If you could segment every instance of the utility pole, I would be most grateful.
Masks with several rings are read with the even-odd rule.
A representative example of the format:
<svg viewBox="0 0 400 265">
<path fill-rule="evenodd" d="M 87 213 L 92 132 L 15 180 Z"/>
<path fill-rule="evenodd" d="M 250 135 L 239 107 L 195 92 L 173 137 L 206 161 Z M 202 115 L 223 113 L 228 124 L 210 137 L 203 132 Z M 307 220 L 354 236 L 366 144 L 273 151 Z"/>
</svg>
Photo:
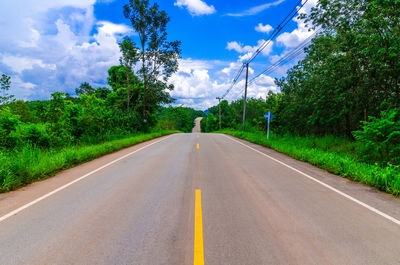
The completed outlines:
<svg viewBox="0 0 400 265">
<path fill-rule="evenodd" d="M 221 104 L 220 106 L 221 100 L 224 98 L 220 97 L 216 97 L 216 100 L 217 98 L 219 102 L 218 106 L 219 104 L 219 130 L 221 130 Z"/>
<path fill-rule="evenodd" d="M 245 63 L 246 67 L 246 74 L 245 91 L 244 97 L 243 112 L 243 116 L 242 131 L 244 131 L 245 127 L 245 123 L 246 109 L 247 93 L 248 79 L 248 75 L 249 63 Z"/>
</svg>

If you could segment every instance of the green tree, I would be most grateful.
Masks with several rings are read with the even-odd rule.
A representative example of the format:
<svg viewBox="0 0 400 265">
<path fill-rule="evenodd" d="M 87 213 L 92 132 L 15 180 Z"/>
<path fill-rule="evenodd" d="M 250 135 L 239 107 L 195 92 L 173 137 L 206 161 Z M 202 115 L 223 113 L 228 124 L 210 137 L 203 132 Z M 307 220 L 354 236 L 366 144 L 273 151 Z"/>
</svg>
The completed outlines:
<svg viewBox="0 0 400 265">
<path fill-rule="evenodd" d="M 20 116 L 20 120 L 23 122 L 27 123 L 32 121 L 31 115 L 32 116 L 27 103 L 22 100 L 17 100 L 8 105 L 13 113 Z"/>
<path fill-rule="evenodd" d="M 143 105 L 143 119 L 146 120 L 147 115 L 147 111 L 153 112 L 154 106 L 147 106 L 151 104 L 167 103 L 171 101 L 169 94 L 164 90 L 173 90 L 173 85 L 167 85 L 168 78 L 178 69 L 178 61 L 181 50 L 179 41 L 168 42 L 167 37 L 167 24 L 170 19 L 165 11 L 159 10 L 159 6 L 156 2 L 151 6 L 148 0 L 130 0 L 128 4 L 124 6 L 124 16 L 129 19 L 136 33 L 138 33 L 140 41 L 140 53 L 141 67 L 139 74 L 143 81 L 144 85 L 143 98 L 142 97 Z"/>
<path fill-rule="evenodd" d="M 12 95 L 8 95 L 7 91 L 10 89 L 11 83 L 11 77 L 8 76 L 4 74 L 3 73 L 0 79 L 0 88 L 2 92 L 2 94 L 0 97 L 0 106 L 3 105 L 10 103 L 13 99 L 14 96 Z"/>
<path fill-rule="evenodd" d="M 126 87 L 127 89 L 127 110 L 128 116 L 130 116 L 130 112 L 131 88 L 130 80 L 131 74 L 133 71 L 133 67 L 137 62 L 139 59 L 139 55 L 137 47 L 136 49 L 136 44 L 129 38 L 125 38 L 119 45 L 122 55 L 120 58 L 120 63 L 125 69 L 125 73 L 127 85 Z"/>
<path fill-rule="evenodd" d="M 95 91 L 95 90 L 89 83 L 85 82 L 83 83 L 79 86 L 80 87 L 75 89 L 76 94 L 79 95 L 83 94 L 90 95 L 96 92 Z"/>
</svg>

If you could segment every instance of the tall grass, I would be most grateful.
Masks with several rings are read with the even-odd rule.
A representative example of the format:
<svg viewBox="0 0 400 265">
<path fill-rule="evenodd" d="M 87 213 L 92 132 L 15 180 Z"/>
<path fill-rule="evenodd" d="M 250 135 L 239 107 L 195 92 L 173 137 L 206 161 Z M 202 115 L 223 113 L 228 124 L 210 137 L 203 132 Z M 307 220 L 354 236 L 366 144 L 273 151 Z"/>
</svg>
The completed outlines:
<svg viewBox="0 0 400 265">
<path fill-rule="evenodd" d="M 26 185 L 35 181 L 49 177 L 60 171 L 91 160 L 98 157 L 121 149 L 133 145 L 155 138 L 177 132 L 178 131 L 161 131 L 145 134 L 141 134 L 130 136 L 125 136 L 125 138 L 113 140 L 98 144 L 74 146 L 71 146 L 60 149 L 53 149 L 47 150 L 34 147 L 28 145 L 20 149 L 7 152 L 0 152 L 0 192 L 10 191 Z"/>
<path fill-rule="evenodd" d="M 268 141 L 265 133 L 259 132 L 242 132 L 230 130 L 224 130 L 219 133 L 224 133 L 258 144 L 265 146 L 286 154 L 296 159 L 307 162 L 333 173 L 350 179 L 356 181 L 373 186 L 381 190 L 392 194 L 396 196 L 400 196 L 400 168 L 389 164 L 384 167 L 374 164 L 369 164 L 361 161 L 357 154 L 357 144 L 349 140 L 332 136 L 322 137 L 309 136 L 307 137 L 298 137 L 289 135 L 281 136 L 272 135 Z"/>
</svg>

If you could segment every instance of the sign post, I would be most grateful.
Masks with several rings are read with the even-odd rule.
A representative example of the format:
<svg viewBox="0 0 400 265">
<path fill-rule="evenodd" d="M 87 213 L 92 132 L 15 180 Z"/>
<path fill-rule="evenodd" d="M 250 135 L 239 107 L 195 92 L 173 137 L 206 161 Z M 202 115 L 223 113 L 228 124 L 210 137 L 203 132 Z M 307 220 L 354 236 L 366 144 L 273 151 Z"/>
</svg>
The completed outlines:
<svg viewBox="0 0 400 265">
<path fill-rule="evenodd" d="M 267 132 L 267 139 L 269 139 L 269 135 L 270 121 L 271 120 L 275 117 L 273 115 L 269 110 L 264 116 L 264 118 L 268 121 Z"/>
</svg>

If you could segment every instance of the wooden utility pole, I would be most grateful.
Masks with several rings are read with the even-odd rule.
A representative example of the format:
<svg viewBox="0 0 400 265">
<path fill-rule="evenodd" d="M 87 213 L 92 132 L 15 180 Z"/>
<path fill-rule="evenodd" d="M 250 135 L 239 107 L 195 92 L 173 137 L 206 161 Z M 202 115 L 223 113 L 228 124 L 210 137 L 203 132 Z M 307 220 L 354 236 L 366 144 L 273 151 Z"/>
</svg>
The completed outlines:
<svg viewBox="0 0 400 265">
<path fill-rule="evenodd" d="M 246 63 L 246 74 L 245 91 L 244 97 L 243 112 L 243 116 L 242 131 L 244 131 L 245 127 L 246 108 L 247 95 L 248 79 L 248 75 L 249 63 Z"/>
<path fill-rule="evenodd" d="M 219 103 L 218 106 L 219 104 L 219 130 L 221 130 L 221 104 L 220 106 L 221 100 L 224 98 L 218 97 L 215 98 L 218 99 Z"/>
</svg>

